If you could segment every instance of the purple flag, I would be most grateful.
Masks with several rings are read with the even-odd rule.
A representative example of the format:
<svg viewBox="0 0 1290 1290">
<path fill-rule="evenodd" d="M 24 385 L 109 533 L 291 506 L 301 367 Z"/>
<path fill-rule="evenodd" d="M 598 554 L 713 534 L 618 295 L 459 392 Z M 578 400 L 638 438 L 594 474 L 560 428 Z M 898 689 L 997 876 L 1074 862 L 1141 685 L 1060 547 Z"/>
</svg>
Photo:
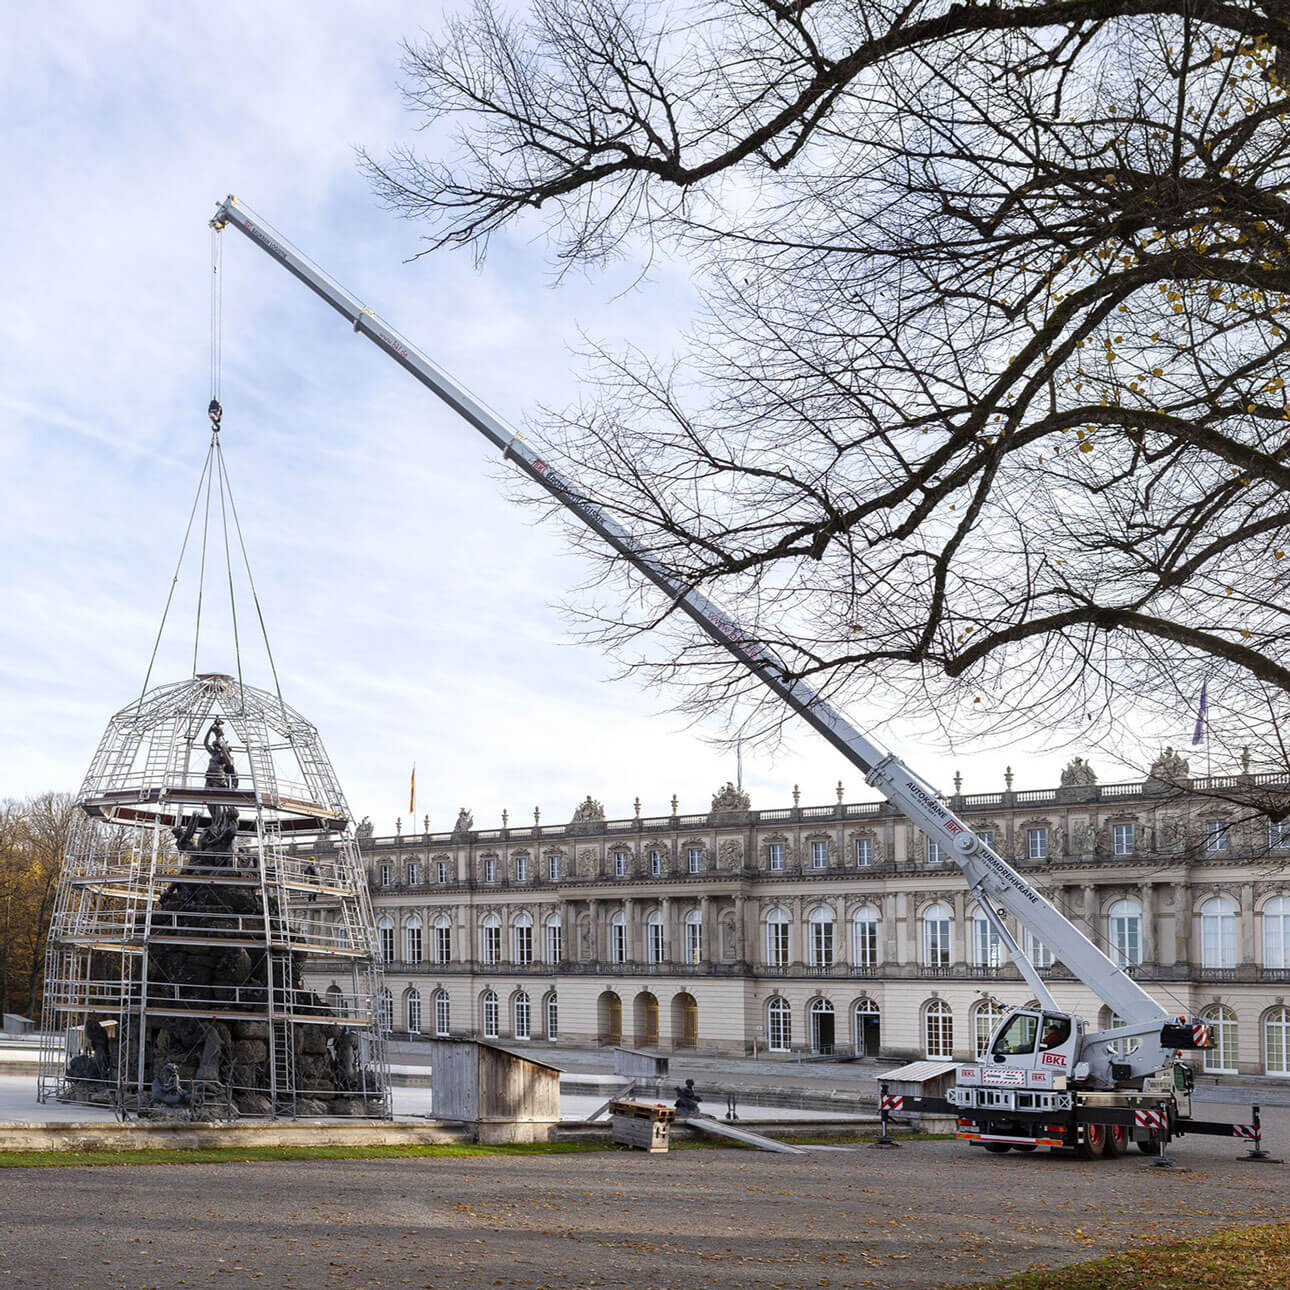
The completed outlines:
<svg viewBox="0 0 1290 1290">
<path fill-rule="evenodd" d="M 1207 724 L 1207 677 L 1202 685 L 1202 689 L 1192 741 L 1192 745 L 1199 745 L 1205 737 Z"/>
</svg>

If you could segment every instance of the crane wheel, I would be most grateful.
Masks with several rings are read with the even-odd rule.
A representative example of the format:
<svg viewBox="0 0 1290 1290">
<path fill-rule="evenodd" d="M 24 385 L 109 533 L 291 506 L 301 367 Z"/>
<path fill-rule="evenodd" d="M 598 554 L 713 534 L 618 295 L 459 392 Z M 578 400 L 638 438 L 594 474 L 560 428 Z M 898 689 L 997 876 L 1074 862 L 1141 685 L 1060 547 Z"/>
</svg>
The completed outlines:
<svg viewBox="0 0 1290 1290">
<path fill-rule="evenodd" d="M 1105 1138 L 1103 1154 L 1106 1158 L 1113 1159 L 1122 1157 L 1127 1150 L 1129 1141 L 1129 1131 L 1127 1126 L 1119 1125 L 1104 1126 Z"/>
<path fill-rule="evenodd" d="M 1088 1123 L 1084 1125 L 1083 1139 L 1077 1148 L 1077 1154 L 1080 1159 L 1093 1160 L 1101 1157 L 1104 1150 L 1106 1138 L 1106 1125 Z"/>
<path fill-rule="evenodd" d="M 990 1142 L 984 1144 L 986 1152 L 997 1154 L 1005 1153 L 1011 1149 L 1011 1144 L 1005 1143 Z"/>
<path fill-rule="evenodd" d="M 1147 1140 L 1136 1141 L 1136 1146 L 1141 1153 L 1148 1155 L 1156 1155 L 1159 1150 L 1159 1135 L 1153 1131 Z"/>
</svg>

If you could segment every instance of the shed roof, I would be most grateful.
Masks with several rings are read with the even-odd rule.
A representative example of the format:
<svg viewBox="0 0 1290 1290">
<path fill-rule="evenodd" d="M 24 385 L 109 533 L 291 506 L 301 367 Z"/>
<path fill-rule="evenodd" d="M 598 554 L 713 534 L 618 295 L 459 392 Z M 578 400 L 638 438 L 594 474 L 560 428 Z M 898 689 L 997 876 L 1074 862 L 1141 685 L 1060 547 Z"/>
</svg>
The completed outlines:
<svg viewBox="0 0 1290 1290">
<path fill-rule="evenodd" d="M 940 1077 L 953 1071 L 957 1066 L 958 1062 L 939 1060 L 919 1060 L 888 1072 L 881 1078 L 885 1080 L 924 1081 Z"/>
</svg>

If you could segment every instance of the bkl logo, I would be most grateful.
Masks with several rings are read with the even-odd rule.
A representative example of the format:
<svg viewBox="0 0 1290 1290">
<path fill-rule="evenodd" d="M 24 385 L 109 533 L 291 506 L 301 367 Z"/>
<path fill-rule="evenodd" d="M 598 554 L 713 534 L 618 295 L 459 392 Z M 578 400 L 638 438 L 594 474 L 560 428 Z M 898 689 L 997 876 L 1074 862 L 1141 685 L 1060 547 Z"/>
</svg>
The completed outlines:
<svg viewBox="0 0 1290 1290">
<path fill-rule="evenodd" d="M 1052 1065 L 1065 1066 L 1067 1060 L 1064 1055 L 1057 1053 L 1046 1053 L 1042 1055 L 1042 1064 L 1047 1065 Z"/>
</svg>

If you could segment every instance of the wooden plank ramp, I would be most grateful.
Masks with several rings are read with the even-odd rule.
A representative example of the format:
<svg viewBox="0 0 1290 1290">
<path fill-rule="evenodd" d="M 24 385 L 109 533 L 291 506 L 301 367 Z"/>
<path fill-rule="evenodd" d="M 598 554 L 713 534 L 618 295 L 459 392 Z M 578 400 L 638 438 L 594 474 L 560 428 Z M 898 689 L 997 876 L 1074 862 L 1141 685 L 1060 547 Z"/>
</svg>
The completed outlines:
<svg viewBox="0 0 1290 1290">
<path fill-rule="evenodd" d="M 790 1154 L 805 1154 L 801 1147 L 776 1140 L 712 1117 L 692 1115 L 680 1122 L 698 1132 L 714 1137 L 725 1138 L 760 1149 L 777 1153 Z"/>
</svg>

